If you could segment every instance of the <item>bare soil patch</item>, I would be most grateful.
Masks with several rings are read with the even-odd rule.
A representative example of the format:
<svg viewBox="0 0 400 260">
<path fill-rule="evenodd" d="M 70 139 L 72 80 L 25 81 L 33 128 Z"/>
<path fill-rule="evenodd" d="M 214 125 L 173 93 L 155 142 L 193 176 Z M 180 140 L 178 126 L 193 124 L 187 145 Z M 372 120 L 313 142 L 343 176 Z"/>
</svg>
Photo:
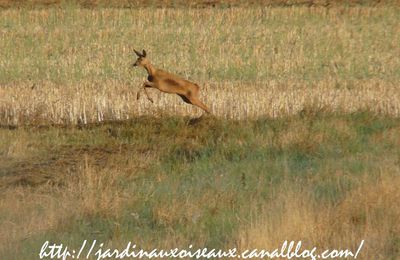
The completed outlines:
<svg viewBox="0 0 400 260">
<path fill-rule="evenodd" d="M 21 185 L 24 186 L 37 186 L 43 184 L 47 184 L 62 185 L 65 175 L 72 174 L 80 167 L 84 164 L 89 162 L 92 167 L 104 168 L 109 162 L 113 155 L 123 155 L 133 150 L 126 145 L 116 145 L 114 146 L 102 146 L 98 147 L 84 146 L 80 147 L 64 146 L 54 151 L 50 151 L 45 157 L 34 156 L 29 160 L 10 162 L 3 166 L 0 170 L 0 187 L 5 187 Z"/>
</svg>

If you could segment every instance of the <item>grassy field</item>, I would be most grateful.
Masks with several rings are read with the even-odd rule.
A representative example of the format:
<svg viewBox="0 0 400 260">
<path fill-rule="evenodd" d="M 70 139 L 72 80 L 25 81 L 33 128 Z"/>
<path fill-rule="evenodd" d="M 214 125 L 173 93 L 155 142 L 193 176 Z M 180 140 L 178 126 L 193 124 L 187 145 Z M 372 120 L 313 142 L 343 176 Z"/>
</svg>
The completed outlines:
<svg viewBox="0 0 400 260">
<path fill-rule="evenodd" d="M 129 240 L 143 248 L 206 247 L 210 248 L 267 249 L 277 247 L 285 240 L 302 240 L 306 245 L 326 248 L 356 248 L 363 238 L 366 242 L 359 259 L 399 259 L 400 245 L 400 118 L 400 8 L 395 6 L 275 7 L 227 7 L 190 9 L 182 8 L 98 8 L 88 9 L 63 1 L 60 5 L 44 8 L 11 8 L 0 11 L 0 259 L 31 259 L 37 257 L 43 242 L 47 240 L 78 248 L 84 239 L 97 239 L 112 248 L 123 248 Z M 185 104 L 177 97 L 150 91 L 155 103 L 136 99 L 136 94 L 146 75 L 144 70 L 132 69 L 133 49 L 146 49 L 153 64 L 199 83 L 202 87 L 202 100 L 211 107 L 213 115 L 199 118 L 202 112 Z"/>
<path fill-rule="evenodd" d="M 136 101 L 136 93 L 146 76 L 145 71 L 130 67 L 134 60 L 133 48 L 146 49 L 155 65 L 190 79 L 202 86 L 202 98 L 217 117 L 233 119 L 244 119 L 265 116 L 275 117 L 296 114 L 309 107 L 313 107 L 330 112 L 342 112 L 369 111 L 373 113 L 400 116 L 400 58 L 399 34 L 400 9 L 395 7 L 275 8 L 142 9 L 81 9 L 72 5 L 58 8 L 28 10 L 24 9 L 8 9 L 1 11 L 0 74 L 0 125 L 43 124 L 75 124 L 126 119 L 142 115 L 155 115 L 161 112 L 173 115 L 200 115 L 200 111 L 182 103 L 181 98 L 150 91 L 156 104 L 152 104 L 144 98 Z"/>
<path fill-rule="evenodd" d="M 211 118 L 196 122 L 188 118 L 177 117 L 158 119 L 146 117 L 115 123 L 88 126 L 83 128 L 32 127 L 1 131 L 1 194 L 0 201 L 1 231 L 0 242 L 3 259 L 27 259 L 38 253 L 43 242 L 47 240 L 61 242 L 72 248 L 80 245 L 83 239 L 97 239 L 112 247 L 123 248 L 127 241 L 133 241 L 143 249 L 185 247 L 191 244 L 197 247 L 251 249 L 276 247 L 284 240 L 302 240 L 305 244 L 328 248 L 355 248 L 362 238 L 367 240 L 360 259 L 395 259 L 399 257 L 400 226 L 398 221 L 400 214 L 399 201 L 400 169 L 400 119 L 375 117 L 368 113 L 340 116 L 308 113 L 303 116 L 278 119 L 261 118 L 249 121 L 234 121 Z"/>
</svg>

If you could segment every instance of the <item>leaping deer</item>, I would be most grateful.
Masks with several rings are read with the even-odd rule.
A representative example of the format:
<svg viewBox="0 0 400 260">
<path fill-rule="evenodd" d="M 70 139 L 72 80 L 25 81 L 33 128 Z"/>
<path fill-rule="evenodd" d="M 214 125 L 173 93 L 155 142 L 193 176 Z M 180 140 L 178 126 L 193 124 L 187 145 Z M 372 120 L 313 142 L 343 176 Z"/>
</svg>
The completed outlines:
<svg viewBox="0 0 400 260">
<path fill-rule="evenodd" d="M 143 83 L 142 88 L 137 95 L 137 99 L 139 99 L 141 90 L 145 90 L 144 91 L 149 101 L 153 102 L 152 98 L 148 95 L 147 88 L 155 88 L 163 92 L 172 94 L 176 94 L 180 96 L 184 102 L 194 105 L 202 109 L 207 113 L 210 113 L 210 111 L 205 104 L 202 103 L 199 99 L 199 93 L 200 87 L 196 84 L 168 72 L 155 68 L 146 57 L 146 52 L 144 49 L 142 53 L 135 50 L 134 51 L 138 57 L 136 61 L 132 66 L 140 66 L 145 68 L 148 74 L 147 81 Z"/>
</svg>

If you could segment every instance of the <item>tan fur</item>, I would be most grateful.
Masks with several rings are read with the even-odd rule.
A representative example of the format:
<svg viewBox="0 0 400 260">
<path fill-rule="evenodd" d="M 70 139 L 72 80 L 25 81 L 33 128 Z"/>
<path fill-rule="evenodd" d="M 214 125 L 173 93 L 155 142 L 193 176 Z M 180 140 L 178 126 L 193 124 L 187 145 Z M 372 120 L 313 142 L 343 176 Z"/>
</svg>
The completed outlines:
<svg viewBox="0 0 400 260">
<path fill-rule="evenodd" d="M 147 52 L 143 51 L 143 55 L 136 51 L 135 52 L 139 57 L 133 65 L 138 66 L 145 68 L 148 74 L 148 79 L 143 85 L 143 89 L 148 99 L 152 102 L 153 101 L 149 96 L 146 90 L 148 88 L 155 88 L 163 92 L 173 94 L 177 94 L 182 98 L 184 102 L 194 105 L 204 110 L 205 112 L 210 113 L 210 110 L 199 99 L 199 93 L 200 87 L 196 84 L 166 71 L 155 68 L 146 57 L 146 53 Z M 138 99 L 140 94 L 138 93 Z"/>
</svg>

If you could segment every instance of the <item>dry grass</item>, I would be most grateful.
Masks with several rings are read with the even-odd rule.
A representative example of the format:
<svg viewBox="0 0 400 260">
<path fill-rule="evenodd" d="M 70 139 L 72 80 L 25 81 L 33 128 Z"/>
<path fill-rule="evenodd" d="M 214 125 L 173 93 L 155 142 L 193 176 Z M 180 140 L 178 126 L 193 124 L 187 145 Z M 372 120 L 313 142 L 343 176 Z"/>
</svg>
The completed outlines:
<svg viewBox="0 0 400 260">
<path fill-rule="evenodd" d="M 137 101 L 136 93 L 145 76 L 145 71 L 131 69 L 133 47 L 147 49 L 154 64 L 203 85 L 202 98 L 217 117 L 239 119 L 266 116 L 276 117 L 296 114 L 306 108 L 336 112 L 350 112 L 365 110 L 380 114 L 399 116 L 400 79 L 399 40 L 399 13 L 397 8 L 379 7 L 327 8 L 283 8 L 179 9 L 82 9 L 74 7 L 62 9 L 49 9 L 37 10 L 11 9 L 1 11 L 0 26 L 2 41 L 0 45 L 0 125 L 15 125 L 40 123 L 73 124 L 125 119 L 140 115 L 174 114 L 179 115 L 199 115 L 200 111 L 185 104 L 177 97 L 152 91 L 155 101 L 154 105 L 143 98 Z"/>
<path fill-rule="evenodd" d="M 30 239 L 39 234 L 67 228 L 74 219 L 100 217 L 112 219 L 118 216 L 126 203 L 134 203 L 135 198 L 124 189 L 120 182 L 125 181 L 135 175 L 135 170 L 139 164 L 143 164 L 145 160 L 139 163 L 135 158 L 127 165 L 123 169 L 114 164 L 118 162 L 118 155 L 114 156 L 106 166 L 99 167 L 94 163 L 92 155 L 86 155 L 74 164 L 70 162 L 63 167 L 67 169 L 61 169 L 53 166 L 49 171 L 48 183 L 37 180 L 42 178 L 37 174 L 30 176 L 29 171 L 22 171 L 14 176 L 14 180 L 23 174 L 28 179 L 37 181 L 23 182 L 17 180 L 13 182 L 6 178 L 2 177 L 2 188 L 0 192 L 0 213 L 2 221 L 0 225 L 1 234 L 0 239 L 0 252 L 7 250 L 18 252 L 20 242 Z M 129 156 L 124 155 L 124 161 L 128 160 Z M 3 186 L 5 181 L 8 186 Z"/>
<path fill-rule="evenodd" d="M 202 111 L 189 105 L 184 104 L 178 96 L 164 94 L 154 90 L 148 91 L 156 102 L 150 103 L 144 96 L 137 102 L 136 95 L 139 88 L 134 88 L 111 81 L 102 83 L 103 87 L 89 82 L 74 86 L 60 86 L 50 83 L 44 83 L 31 90 L 28 84 L 24 86 L 11 84 L 3 87 L 3 96 L 7 101 L 0 104 L 0 123 L 7 125 L 36 124 L 82 124 L 112 120 L 124 120 L 144 115 L 156 115 L 165 114 L 185 116 L 201 115 Z M 310 108 L 331 113 L 351 113 L 359 111 L 369 111 L 375 114 L 388 115 L 396 117 L 400 116 L 400 90 L 396 84 L 383 84 L 377 80 L 361 81 L 352 82 L 357 86 L 337 88 L 334 80 L 328 80 L 317 82 L 312 86 L 306 86 L 307 82 L 293 81 L 289 80 L 284 82 L 271 81 L 263 83 L 255 83 L 250 85 L 245 83 L 223 83 L 211 85 L 203 84 L 202 98 L 211 108 L 213 115 L 221 118 L 236 119 L 256 118 L 261 116 L 280 117 L 294 115 Z"/>
<path fill-rule="evenodd" d="M 303 241 L 303 248 L 316 246 L 321 250 L 336 248 L 337 249 L 350 249 L 355 253 L 362 239 L 366 242 L 361 252 L 360 259 L 387 259 L 400 253 L 399 248 L 400 226 L 398 222 L 400 215 L 400 208 L 397 202 L 400 198 L 398 188 L 400 184 L 399 168 L 390 168 L 390 172 L 383 171 L 381 176 L 377 179 L 363 179 L 357 178 L 358 187 L 349 192 L 339 204 L 322 203 L 315 200 L 312 194 L 313 187 L 301 187 L 292 183 L 287 183 L 280 187 L 276 197 L 272 203 L 266 205 L 261 213 L 257 214 L 250 227 L 244 227 L 239 236 L 241 250 L 254 248 L 272 250 L 279 247 L 283 241 Z"/>
<path fill-rule="evenodd" d="M 321 248 L 354 247 L 363 237 L 367 242 L 362 253 L 365 259 L 398 257 L 399 253 L 396 249 L 400 235 L 397 221 L 399 214 L 398 204 L 400 123 L 398 119 L 380 117 L 365 113 L 349 115 L 331 115 L 307 110 L 302 116 L 237 121 L 215 118 L 204 118 L 195 122 L 181 117 L 167 118 L 142 117 L 120 122 L 77 127 L 22 127 L 0 130 L 0 229 L 4 231 L 0 237 L 0 251 L 10 258 L 26 259 L 36 254 L 44 240 L 57 241 L 77 247 L 83 238 L 101 240 L 111 247 L 123 248 L 128 240 L 148 249 L 182 247 L 192 244 L 199 247 L 228 248 L 238 245 L 242 248 L 272 248 L 285 239 L 301 239 L 308 245 L 315 245 Z"/>
</svg>

